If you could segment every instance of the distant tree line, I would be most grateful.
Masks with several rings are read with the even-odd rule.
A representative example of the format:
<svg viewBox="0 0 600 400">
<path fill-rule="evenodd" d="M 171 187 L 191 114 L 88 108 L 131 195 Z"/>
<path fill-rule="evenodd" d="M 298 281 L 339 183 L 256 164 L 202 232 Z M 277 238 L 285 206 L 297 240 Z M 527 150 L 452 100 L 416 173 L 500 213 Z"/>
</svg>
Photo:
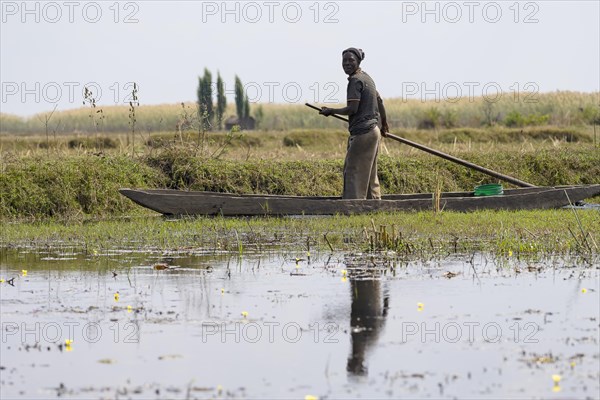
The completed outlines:
<svg viewBox="0 0 600 400">
<path fill-rule="evenodd" d="M 199 77 L 199 81 L 197 91 L 198 111 L 200 120 L 204 130 L 211 130 L 215 128 L 222 130 L 227 102 L 223 80 L 219 72 L 217 72 L 216 91 L 216 108 L 213 102 L 214 98 L 214 92 L 211 72 L 205 68 L 203 76 Z M 250 116 L 250 103 L 241 80 L 236 74 L 235 79 L 235 100 L 237 116 L 240 121 L 246 119 Z"/>
</svg>

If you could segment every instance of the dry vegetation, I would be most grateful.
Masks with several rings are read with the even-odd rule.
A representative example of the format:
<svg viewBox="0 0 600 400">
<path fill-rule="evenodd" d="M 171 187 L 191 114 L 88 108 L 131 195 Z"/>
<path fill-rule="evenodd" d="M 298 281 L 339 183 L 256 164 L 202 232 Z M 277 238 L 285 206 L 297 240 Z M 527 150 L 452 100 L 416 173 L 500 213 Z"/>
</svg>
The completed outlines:
<svg viewBox="0 0 600 400">
<path fill-rule="evenodd" d="M 444 101 L 440 102 L 396 99 L 387 99 L 385 103 L 392 129 L 406 129 L 423 128 L 434 129 L 464 127 L 479 128 L 485 126 L 500 126 L 517 127 L 543 125 L 566 127 L 600 124 L 600 93 L 554 92 L 542 94 L 521 93 L 510 96 L 506 95 L 496 102 L 489 102 L 481 97 L 460 99 L 454 102 Z M 103 118 L 96 127 L 97 118 L 86 108 L 55 112 L 48 124 L 49 135 L 74 134 L 89 135 L 93 134 L 122 133 L 131 131 L 128 106 L 105 106 L 97 103 L 95 111 L 102 110 Z M 341 129 L 340 122 L 332 118 L 325 118 L 301 104 L 253 104 L 251 114 L 258 119 L 258 128 L 266 130 L 316 129 Z M 140 107 L 136 109 L 136 124 L 141 134 L 146 135 L 157 132 L 176 132 L 183 123 L 185 129 L 197 130 L 196 104 L 191 103 L 152 105 L 144 105 L 142 97 Z M 26 118 L 0 113 L 0 133 L 5 134 L 46 134 L 46 118 L 49 112 Z M 234 105 L 230 104 L 225 113 L 226 117 L 235 114 Z"/>
</svg>

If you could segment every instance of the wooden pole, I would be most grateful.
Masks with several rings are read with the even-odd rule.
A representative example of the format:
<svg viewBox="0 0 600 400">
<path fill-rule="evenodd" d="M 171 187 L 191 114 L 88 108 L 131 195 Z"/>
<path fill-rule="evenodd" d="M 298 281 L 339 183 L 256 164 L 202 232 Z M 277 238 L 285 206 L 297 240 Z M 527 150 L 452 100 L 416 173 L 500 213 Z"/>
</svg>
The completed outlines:
<svg viewBox="0 0 600 400">
<path fill-rule="evenodd" d="M 450 161 L 472 169 L 488 175 L 513 184 L 520 187 L 534 187 L 536 186 L 518 179 L 489 169 L 458 158 L 423 145 L 386 132 L 385 137 L 389 138 L 408 145 L 429 153 Z M 343 121 L 347 122 L 349 120 L 333 113 L 332 116 Z M 320 111 L 321 109 L 310 104 L 306 103 L 305 105 L 313 109 Z"/>
</svg>

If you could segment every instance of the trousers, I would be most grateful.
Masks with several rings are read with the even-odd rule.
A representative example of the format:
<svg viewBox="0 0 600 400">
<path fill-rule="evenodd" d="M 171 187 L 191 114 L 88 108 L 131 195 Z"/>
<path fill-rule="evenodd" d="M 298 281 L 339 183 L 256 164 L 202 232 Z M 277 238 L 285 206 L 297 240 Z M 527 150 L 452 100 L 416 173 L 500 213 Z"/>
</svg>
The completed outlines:
<svg viewBox="0 0 600 400">
<path fill-rule="evenodd" d="M 370 131 L 364 134 L 350 136 L 348 140 L 347 152 L 344 165 L 344 180 L 343 199 L 380 199 L 381 195 L 380 186 L 377 174 L 377 159 L 381 134 L 378 127 L 374 126 Z"/>
</svg>

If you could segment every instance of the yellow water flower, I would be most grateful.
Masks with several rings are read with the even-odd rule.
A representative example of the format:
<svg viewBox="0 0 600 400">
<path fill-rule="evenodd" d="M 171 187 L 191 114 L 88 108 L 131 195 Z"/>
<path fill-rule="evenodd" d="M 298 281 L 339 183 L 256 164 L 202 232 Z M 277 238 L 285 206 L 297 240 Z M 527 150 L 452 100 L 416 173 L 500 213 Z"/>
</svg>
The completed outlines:
<svg viewBox="0 0 600 400">
<path fill-rule="evenodd" d="M 115 301 L 119 301 L 120 295 L 118 291 L 114 294 L 114 299 Z"/>
<path fill-rule="evenodd" d="M 561 386 L 557 384 L 555 384 L 552 389 L 553 392 L 560 392 L 561 390 Z"/>
<path fill-rule="evenodd" d="M 311 252 L 307 251 L 307 257 L 310 257 L 310 253 Z"/>
<path fill-rule="evenodd" d="M 66 339 L 65 342 L 65 351 L 72 351 L 72 346 L 73 340 L 69 339 Z"/>
<path fill-rule="evenodd" d="M 221 288 L 221 294 L 224 294 L 225 293 L 225 289 L 223 288 Z"/>
<path fill-rule="evenodd" d="M 27 276 L 28 271 L 26 270 L 22 270 L 22 276 L 25 277 Z"/>
<path fill-rule="evenodd" d="M 318 396 L 310 395 L 306 395 L 304 399 L 305 400 L 319 400 Z"/>
<path fill-rule="evenodd" d="M 6 281 L 2 278 L 0 278 L 0 283 L 4 283 Z"/>
<path fill-rule="evenodd" d="M 340 271 L 343 276 L 346 276 L 347 274 L 347 270 L 345 269 L 343 269 Z"/>
<path fill-rule="evenodd" d="M 508 255 L 510 258 L 513 254 L 513 251 L 511 250 L 508 251 Z"/>
<path fill-rule="evenodd" d="M 583 294 L 587 293 L 587 289 L 586 288 L 582 288 L 581 291 Z"/>
<path fill-rule="evenodd" d="M 241 314 L 244 318 L 247 318 L 248 316 L 248 312 L 246 311 L 242 311 Z"/>
<path fill-rule="evenodd" d="M 346 282 L 347 281 L 347 277 L 345 276 L 344 275 L 341 279 L 342 282 Z"/>
<path fill-rule="evenodd" d="M 417 305 L 417 311 L 421 312 L 421 310 L 422 312 L 424 308 L 424 304 L 420 302 L 418 302 Z"/>
<path fill-rule="evenodd" d="M 133 311 L 133 307 L 130 305 L 128 305 L 127 308 L 127 312 L 130 313 Z"/>
<path fill-rule="evenodd" d="M 561 379 L 561 375 L 555 374 L 553 374 L 552 377 L 553 382 L 556 384 L 558 384 L 559 383 Z"/>
</svg>

